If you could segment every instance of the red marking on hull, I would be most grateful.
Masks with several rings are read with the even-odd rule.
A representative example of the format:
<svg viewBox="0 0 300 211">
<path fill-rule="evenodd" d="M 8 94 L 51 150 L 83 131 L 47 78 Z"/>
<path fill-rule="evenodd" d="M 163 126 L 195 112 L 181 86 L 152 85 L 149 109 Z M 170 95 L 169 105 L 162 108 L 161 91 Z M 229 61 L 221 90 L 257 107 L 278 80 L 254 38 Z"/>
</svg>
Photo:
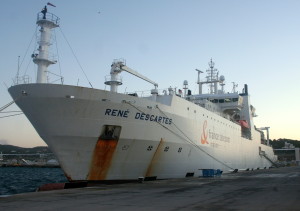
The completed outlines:
<svg viewBox="0 0 300 211">
<path fill-rule="evenodd" d="M 92 180 L 94 181 L 101 180 L 105 180 L 108 172 L 110 168 L 113 156 L 114 153 L 117 145 L 117 140 L 98 140 L 98 141 L 94 150 L 93 157 L 88 177 L 88 180 Z"/>
<path fill-rule="evenodd" d="M 55 190 L 64 189 L 65 187 L 65 183 L 54 183 L 50 184 L 45 184 L 39 187 L 38 190 L 39 191 L 46 191 Z"/>
</svg>

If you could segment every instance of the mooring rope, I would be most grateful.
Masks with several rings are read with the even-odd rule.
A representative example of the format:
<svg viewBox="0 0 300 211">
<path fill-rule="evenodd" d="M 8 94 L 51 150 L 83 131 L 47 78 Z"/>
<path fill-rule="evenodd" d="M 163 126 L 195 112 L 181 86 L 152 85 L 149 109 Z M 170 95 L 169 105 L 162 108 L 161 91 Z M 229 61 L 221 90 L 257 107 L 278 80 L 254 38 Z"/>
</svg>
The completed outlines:
<svg viewBox="0 0 300 211">
<path fill-rule="evenodd" d="M 14 100 L 9 103 L 5 105 L 0 108 L 0 112 L 1 112 L 5 109 L 12 105 L 12 104 L 16 102 Z"/>
<path fill-rule="evenodd" d="M 89 84 L 90 84 L 91 88 L 93 88 L 93 87 L 88 77 L 87 76 L 87 75 L 84 70 L 79 61 L 75 53 L 75 52 L 68 41 L 61 28 L 60 26 L 59 28 L 64 38 L 70 49 L 72 53 L 75 58 L 76 61 L 84 75 Z"/>
<path fill-rule="evenodd" d="M 18 113 L 20 114 L 16 114 L 4 116 L 0 117 L 1 118 L 5 118 L 19 115 L 22 115 L 24 113 Z"/>
<path fill-rule="evenodd" d="M 0 113 L 4 113 L 15 112 L 23 112 L 21 111 L 14 111 L 2 112 L 2 111 L 10 106 L 16 102 L 21 96 L 19 97 L 5 105 L 0 108 Z M 15 116 L 23 114 L 24 113 L 20 113 L 18 114 L 14 114 L 0 117 L 0 118 L 4 118 L 8 117 Z"/>
</svg>

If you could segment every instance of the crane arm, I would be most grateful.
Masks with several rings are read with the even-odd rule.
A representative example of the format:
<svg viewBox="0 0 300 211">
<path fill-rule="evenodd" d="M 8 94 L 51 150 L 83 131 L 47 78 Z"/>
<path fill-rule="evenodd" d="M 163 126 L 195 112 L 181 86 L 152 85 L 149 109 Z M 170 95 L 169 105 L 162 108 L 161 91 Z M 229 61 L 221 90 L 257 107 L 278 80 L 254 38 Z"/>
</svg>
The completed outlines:
<svg viewBox="0 0 300 211">
<path fill-rule="evenodd" d="M 129 73 L 148 82 L 152 84 L 156 87 L 158 87 L 158 84 L 155 82 L 151 80 L 139 73 L 130 68 L 123 64 L 121 66 L 120 64 L 120 69 Z"/>
</svg>

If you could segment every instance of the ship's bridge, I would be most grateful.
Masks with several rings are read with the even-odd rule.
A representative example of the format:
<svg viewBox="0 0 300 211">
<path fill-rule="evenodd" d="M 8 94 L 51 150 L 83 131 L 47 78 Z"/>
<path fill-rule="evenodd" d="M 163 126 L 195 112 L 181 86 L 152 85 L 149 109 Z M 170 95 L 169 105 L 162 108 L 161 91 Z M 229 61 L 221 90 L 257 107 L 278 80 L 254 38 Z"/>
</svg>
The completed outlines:
<svg viewBox="0 0 300 211">
<path fill-rule="evenodd" d="M 229 93 L 227 94 L 205 94 L 189 96 L 190 100 L 197 104 L 201 105 L 202 107 L 209 102 L 213 104 L 220 109 L 221 112 L 231 115 L 241 110 L 243 105 L 243 97 L 241 96 L 237 93 Z"/>
</svg>

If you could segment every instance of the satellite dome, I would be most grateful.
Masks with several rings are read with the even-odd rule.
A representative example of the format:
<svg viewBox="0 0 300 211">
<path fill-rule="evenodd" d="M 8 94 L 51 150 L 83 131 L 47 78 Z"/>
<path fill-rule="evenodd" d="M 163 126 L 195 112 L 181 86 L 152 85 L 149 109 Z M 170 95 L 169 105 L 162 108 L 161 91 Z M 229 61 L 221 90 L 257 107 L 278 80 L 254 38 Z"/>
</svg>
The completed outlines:
<svg viewBox="0 0 300 211">
<path fill-rule="evenodd" d="M 188 85 L 188 81 L 186 80 L 184 80 L 183 85 Z"/>
<path fill-rule="evenodd" d="M 223 82 L 225 81 L 225 76 L 223 75 L 221 75 L 219 79 L 222 83 Z"/>
</svg>

